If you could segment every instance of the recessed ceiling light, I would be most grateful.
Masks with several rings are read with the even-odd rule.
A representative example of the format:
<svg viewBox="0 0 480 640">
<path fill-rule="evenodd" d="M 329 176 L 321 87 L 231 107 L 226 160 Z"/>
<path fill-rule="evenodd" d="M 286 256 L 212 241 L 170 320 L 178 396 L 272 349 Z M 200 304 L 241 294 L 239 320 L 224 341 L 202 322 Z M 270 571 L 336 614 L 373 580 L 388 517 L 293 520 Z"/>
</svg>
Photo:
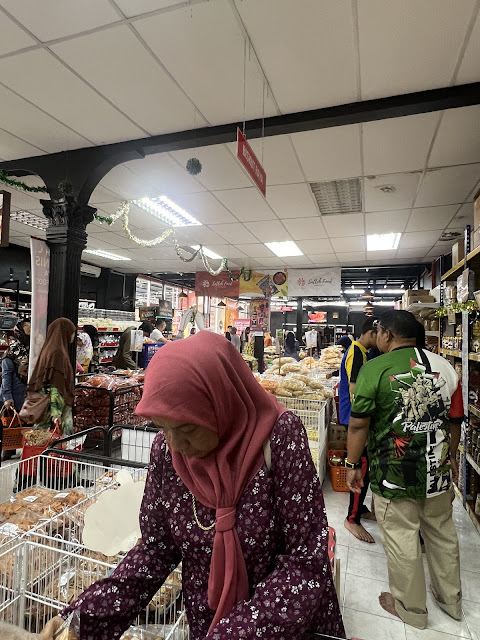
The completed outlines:
<svg viewBox="0 0 480 640">
<path fill-rule="evenodd" d="M 210 250 L 204 247 L 202 247 L 203 251 L 204 254 L 208 257 L 212 259 L 216 259 L 221 260 L 222 258 L 221 256 Z M 200 247 L 200 245 L 192 245 L 191 248 L 197 251 Z"/>
<path fill-rule="evenodd" d="M 401 294 L 403 293 L 403 289 L 393 289 L 382 288 L 384 289 L 379 289 L 374 292 L 377 295 L 390 295 Z"/>
<path fill-rule="evenodd" d="M 48 224 L 48 220 L 44 217 L 40 217 L 29 212 L 25 211 L 16 211 L 10 213 L 10 218 L 22 224 L 42 230 L 46 230 Z"/>
<path fill-rule="evenodd" d="M 401 235 L 401 233 L 391 233 L 387 234 L 379 234 L 367 235 L 367 251 L 395 250 L 398 246 Z"/>
<path fill-rule="evenodd" d="M 139 207 L 145 210 L 166 224 L 173 227 L 192 226 L 197 226 L 202 224 L 178 205 L 167 197 L 163 195 L 157 198 L 153 198 L 145 197 L 139 200 L 134 200 L 133 203 Z"/>
<path fill-rule="evenodd" d="M 132 258 L 123 257 L 115 254 L 100 250 L 87 249 L 83 252 L 93 255 L 114 261 L 130 261 Z"/>
<path fill-rule="evenodd" d="M 359 178 L 352 178 L 338 180 L 310 183 L 310 187 L 315 198 L 320 211 L 322 215 L 328 215 L 344 213 L 358 212 L 362 211 L 362 204 L 361 183 Z"/>
<path fill-rule="evenodd" d="M 304 255 L 297 245 L 292 241 L 287 241 L 283 242 L 264 243 L 276 256 L 281 257 L 286 257 L 299 256 Z"/>
</svg>

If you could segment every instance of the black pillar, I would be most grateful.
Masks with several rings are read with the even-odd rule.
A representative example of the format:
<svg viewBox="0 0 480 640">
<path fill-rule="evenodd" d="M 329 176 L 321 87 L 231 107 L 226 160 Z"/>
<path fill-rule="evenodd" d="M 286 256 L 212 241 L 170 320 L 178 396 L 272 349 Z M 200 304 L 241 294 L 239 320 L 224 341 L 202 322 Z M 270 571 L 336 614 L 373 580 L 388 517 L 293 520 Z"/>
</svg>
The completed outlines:
<svg viewBox="0 0 480 640">
<path fill-rule="evenodd" d="M 303 333 L 303 297 L 297 297 L 297 305 L 296 328 L 296 337 L 299 342 L 301 342 Z"/>
<path fill-rule="evenodd" d="M 96 209 L 87 205 L 79 205 L 74 197 L 68 196 L 58 200 L 42 200 L 43 211 L 49 222 L 46 232 L 46 237 L 50 250 L 50 263 L 48 324 L 59 317 L 66 317 L 73 321 L 76 327 L 78 320 L 78 305 L 80 293 L 80 268 L 82 252 L 87 244 L 87 238 L 86 225 L 92 221 Z"/>
</svg>

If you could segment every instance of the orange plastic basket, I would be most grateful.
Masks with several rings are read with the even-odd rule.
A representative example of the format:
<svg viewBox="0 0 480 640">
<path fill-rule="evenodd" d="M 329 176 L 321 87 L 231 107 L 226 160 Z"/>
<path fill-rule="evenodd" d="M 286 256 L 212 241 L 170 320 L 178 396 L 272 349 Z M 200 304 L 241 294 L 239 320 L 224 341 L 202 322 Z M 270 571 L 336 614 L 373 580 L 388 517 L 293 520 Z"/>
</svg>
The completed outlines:
<svg viewBox="0 0 480 640">
<path fill-rule="evenodd" d="M 23 427 L 14 427 L 8 428 L 3 430 L 2 447 L 2 451 L 8 451 L 12 450 L 21 449 L 23 444 L 22 437 L 22 433 Z"/>
<path fill-rule="evenodd" d="M 347 471 L 346 467 L 342 466 L 334 466 L 329 463 L 331 480 L 333 490 L 339 492 L 348 492 L 349 490 L 346 483 L 346 477 Z M 334 455 L 344 456 L 345 452 L 345 448 L 341 449 L 330 449 L 329 447 L 327 454 L 327 459 L 330 460 L 330 457 Z"/>
</svg>

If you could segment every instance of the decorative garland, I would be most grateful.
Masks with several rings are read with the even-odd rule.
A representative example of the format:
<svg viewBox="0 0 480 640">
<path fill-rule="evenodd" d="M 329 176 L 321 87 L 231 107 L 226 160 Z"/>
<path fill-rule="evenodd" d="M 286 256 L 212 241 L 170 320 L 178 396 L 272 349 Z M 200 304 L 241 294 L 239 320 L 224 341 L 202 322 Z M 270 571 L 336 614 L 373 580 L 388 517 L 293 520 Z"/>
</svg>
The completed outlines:
<svg viewBox="0 0 480 640">
<path fill-rule="evenodd" d="M 15 188 L 20 189 L 26 192 L 35 193 L 48 193 L 47 187 L 38 187 L 30 186 L 23 182 L 10 178 L 4 171 L 0 170 L 0 181 L 5 183 L 10 186 Z"/>
<path fill-rule="evenodd" d="M 435 317 L 439 318 L 447 316 L 449 312 L 460 313 L 465 311 L 466 312 L 471 313 L 479 309 L 477 302 L 474 300 L 469 300 L 463 303 L 454 302 L 447 306 L 443 306 L 436 309 L 434 313 Z"/>
<path fill-rule="evenodd" d="M 239 281 L 242 276 L 243 276 L 244 281 L 249 281 L 251 278 L 252 274 L 252 270 L 248 270 L 248 271 L 243 267 L 241 268 L 239 273 L 237 277 L 235 277 L 230 269 L 227 263 L 226 268 L 226 269 L 232 281 Z"/>
</svg>

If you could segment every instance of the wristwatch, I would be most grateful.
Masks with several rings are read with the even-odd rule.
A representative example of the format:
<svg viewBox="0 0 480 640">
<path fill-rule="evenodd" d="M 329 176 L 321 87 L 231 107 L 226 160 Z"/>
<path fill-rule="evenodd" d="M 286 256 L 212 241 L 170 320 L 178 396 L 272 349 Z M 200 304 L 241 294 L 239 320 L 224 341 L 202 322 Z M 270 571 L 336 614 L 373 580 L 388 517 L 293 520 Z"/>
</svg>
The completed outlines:
<svg viewBox="0 0 480 640">
<path fill-rule="evenodd" d="M 344 463 L 346 468 L 351 469 L 359 469 L 363 466 L 362 465 L 361 461 L 360 461 L 356 463 L 349 462 L 346 458 Z"/>
</svg>

